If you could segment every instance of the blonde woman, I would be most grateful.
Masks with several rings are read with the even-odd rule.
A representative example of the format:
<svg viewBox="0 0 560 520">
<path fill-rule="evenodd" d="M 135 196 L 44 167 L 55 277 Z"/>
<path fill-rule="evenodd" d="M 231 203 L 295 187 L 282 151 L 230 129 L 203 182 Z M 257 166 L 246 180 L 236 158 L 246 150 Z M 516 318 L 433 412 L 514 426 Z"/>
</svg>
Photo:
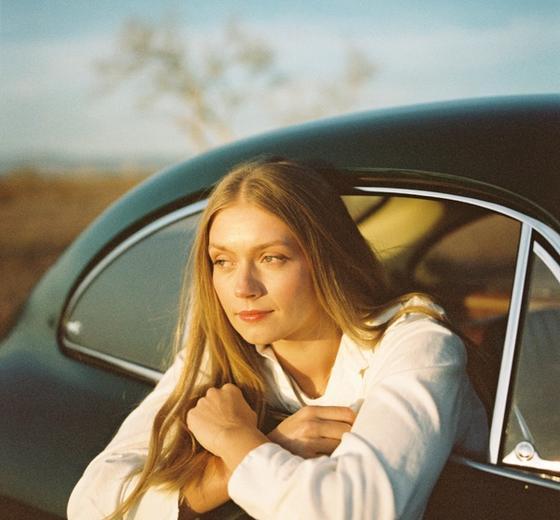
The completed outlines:
<svg viewBox="0 0 560 520">
<path fill-rule="evenodd" d="M 184 306 L 176 337 L 180 353 L 153 393 L 129 416 L 107 448 L 89 465 L 69 500 L 69 519 L 121 518 L 150 519 L 194 518 L 210 511 L 215 519 L 230 499 L 251 517 L 267 519 L 420 518 L 432 489 L 453 447 L 471 453 L 483 453 L 487 434 L 485 412 L 467 377 L 465 348 L 459 337 L 448 328 L 442 309 L 425 296 L 409 295 L 390 300 L 381 265 L 353 222 L 340 198 L 319 173 L 304 165 L 282 158 L 244 163 L 233 170 L 216 186 L 201 220 L 192 253 L 193 285 L 185 290 Z"/>
</svg>

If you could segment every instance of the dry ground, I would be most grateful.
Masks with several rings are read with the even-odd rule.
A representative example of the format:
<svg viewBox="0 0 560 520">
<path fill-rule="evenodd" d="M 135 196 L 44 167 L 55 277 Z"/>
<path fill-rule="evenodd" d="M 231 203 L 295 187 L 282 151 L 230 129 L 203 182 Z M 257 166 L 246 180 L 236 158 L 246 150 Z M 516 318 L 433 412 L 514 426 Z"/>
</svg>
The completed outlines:
<svg viewBox="0 0 560 520">
<path fill-rule="evenodd" d="M 68 244 L 104 209 L 113 201 L 144 178 L 140 174 L 118 175 L 103 174 L 89 175 L 40 175 L 31 171 L 20 172 L 0 176 L 0 339 L 5 335 L 13 323 L 21 306 L 40 277 L 55 261 Z"/>
</svg>

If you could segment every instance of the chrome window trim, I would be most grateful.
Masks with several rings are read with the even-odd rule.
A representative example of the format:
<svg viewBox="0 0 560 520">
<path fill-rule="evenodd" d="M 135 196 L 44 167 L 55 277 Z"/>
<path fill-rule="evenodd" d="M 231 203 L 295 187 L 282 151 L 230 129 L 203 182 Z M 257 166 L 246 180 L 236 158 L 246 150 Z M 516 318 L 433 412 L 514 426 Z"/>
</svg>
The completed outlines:
<svg viewBox="0 0 560 520">
<path fill-rule="evenodd" d="M 172 212 L 152 222 L 128 237 L 120 244 L 108 253 L 83 279 L 74 292 L 66 308 L 61 327 L 65 331 L 68 324 L 67 317 L 71 314 L 78 301 L 94 280 L 115 260 L 136 244 L 163 228 L 191 215 L 201 212 L 207 206 L 208 200 L 201 200 Z M 61 341 L 63 346 L 67 351 L 85 355 L 111 365 L 132 375 L 140 377 L 156 384 L 162 376 L 163 372 L 155 370 L 121 358 L 73 342 L 67 338 L 65 334 L 61 334 Z"/>
<path fill-rule="evenodd" d="M 447 193 L 448 192 L 437 192 L 428 190 L 414 189 L 360 186 L 355 189 L 366 192 L 391 194 L 407 196 L 422 196 L 455 201 L 477 206 L 499 213 L 529 225 L 543 236 L 553 247 L 556 251 L 560 253 L 560 234 L 545 224 L 534 218 L 502 205 L 470 197 Z"/>
<path fill-rule="evenodd" d="M 449 459 L 456 463 L 481 471 L 493 474 L 495 475 L 520 481 L 525 483 L 560 491 L 560 477 L 547 474 L 535 474 L 513 468 L 476 461 L 457 454 L 452 454 Z"/>
<path fill-rule="evenodd" d="M 556 279 L 560 285 L 560 267 L 550 254 L 536 241 L 533 244 L 533 251 L 542 261 L 551 272 Z"/>
<path fill-rule="evenodd" d="M 63 340 L 66 347 L 76 353 L 82 354 L 111 365 L 130 374 L 137 376 L 154 384 L 157 384 L 163 376 L 162 372 L 143 366 L 127 360 L 86 347 L 77 344 L 65 338 Z"/>
<path fill-rule="evenodd" d="M 530 253 L 531 237 L 531 227 L 523 222 L 522 226 L 511 298 L 501 363 L 490 432 L 489 447 L 489 462 L 496 464 L 498 459 L 507 403 L 508 394 L 514 357 L 522 305 L 525 282 Z"/>
</svg>

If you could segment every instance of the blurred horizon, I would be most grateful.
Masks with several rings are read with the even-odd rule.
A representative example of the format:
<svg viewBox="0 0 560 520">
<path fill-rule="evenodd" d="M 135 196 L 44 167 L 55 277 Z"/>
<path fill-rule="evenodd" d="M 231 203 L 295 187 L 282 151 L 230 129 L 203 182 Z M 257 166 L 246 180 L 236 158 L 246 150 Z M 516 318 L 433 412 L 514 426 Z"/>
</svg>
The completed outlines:
<svg viewBox="0 0 560 520">
<path fill-rule="evenodd" d="M 272 61 L 269 77 L 292 81 L 292 86 L 256 86 L 240 80 L 238 72 L 224 79 L 224 88 L 255 87 L 252 99 L 231 116 L 230 138 L 237 139 L 297 122 L 297 118 L 285 122 L 262 108 L 274 105 L 277 113 L 296 110 L 306 95 L 312 101 L 321 93 L 321 85 L 335 84 L 346 62 L 345 50 L 356 49 L 372 71 L 353 99 L 307 111 L 318 117 L 388 107 L 466 98 L 559 92 L 560 3 L 550 0 L 473 1 L 465 3 L 430 0 L 419 3 L 346 0 L 320 0 L 275 2 L 251 0 L 234 2 L 165 0 L 157 3 L 146 0 L 100 1 L 24 0 L 16 2 L 0 0 L 0 68 L 3 84 L 0 101 L 0 174 L 19 168 L 38 169 L 43 172 L 156 170 L 199 152 L 186 137 L 187 120 L 181 127 L 174 121 L 182 108 L 177 100 L 166 99 L 145 103 L 147 75 L 120 82 L 112 89 L 105 89 L 94 64 L 118 54 L 117 41 L 125 23 L 135 19 L 155 23 L 170 17 L 192 51 L 194 68 L 203 66 L 208 46 L 219 47 L 224 27 L 234 19 L 239 23 L 241 36 L 267 47 Z M 207 139 L 209 148 L 221 144 L 224 138 Z M 302 120 L 311 118 L 302 110 Z"/>
</svg>

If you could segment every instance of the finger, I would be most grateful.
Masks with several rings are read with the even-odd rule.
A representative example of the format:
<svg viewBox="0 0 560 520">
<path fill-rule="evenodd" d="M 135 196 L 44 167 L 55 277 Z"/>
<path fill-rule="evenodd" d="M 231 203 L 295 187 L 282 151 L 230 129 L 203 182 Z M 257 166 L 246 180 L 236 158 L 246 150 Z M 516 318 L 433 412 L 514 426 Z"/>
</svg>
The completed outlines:
<svg viewBox="0 0 560 520">
<path fill-rule="evenodd" d="M 341 406 L 307 406 L 308 412 L 314 417 L 323 420 L 338 421 L 350 424 L 353 424 L 357 414 L 350 408 Z"/>
<path fill-rule="evenodd" d="M 241 390 L 235 385 L 231 383 L 226 383 L 221 387 L 221 391 L 222 390 L 233 393 L 241 393 Z"/>
<path fill-rule="evenodd" d="M 317 431 L 319 437 L 324 438 L 332 439 L 336 439 L 340 440 L 343 434 L 351 430 L 351 425 L 345 422 L 328 420 L 320 420 L 317 425 L 318 427 Z"/>
<path fill-rule="evenodd" d="M 340 443 L 339 439 L 320 438 L 312 440 L 308 443 L 308 447 L 315 455 L 313 456 L 327 455 L 331 455 L 332 453 Z"/>
<path fill-rule="evenodd" d="M 219 393 L 219 389 L 215 387 L 210 387 L 206 392 L 205 397 L 210 398 L 214 397 Z M 200 402 L 200 399 L 199 400 Z"/>
</svg>

